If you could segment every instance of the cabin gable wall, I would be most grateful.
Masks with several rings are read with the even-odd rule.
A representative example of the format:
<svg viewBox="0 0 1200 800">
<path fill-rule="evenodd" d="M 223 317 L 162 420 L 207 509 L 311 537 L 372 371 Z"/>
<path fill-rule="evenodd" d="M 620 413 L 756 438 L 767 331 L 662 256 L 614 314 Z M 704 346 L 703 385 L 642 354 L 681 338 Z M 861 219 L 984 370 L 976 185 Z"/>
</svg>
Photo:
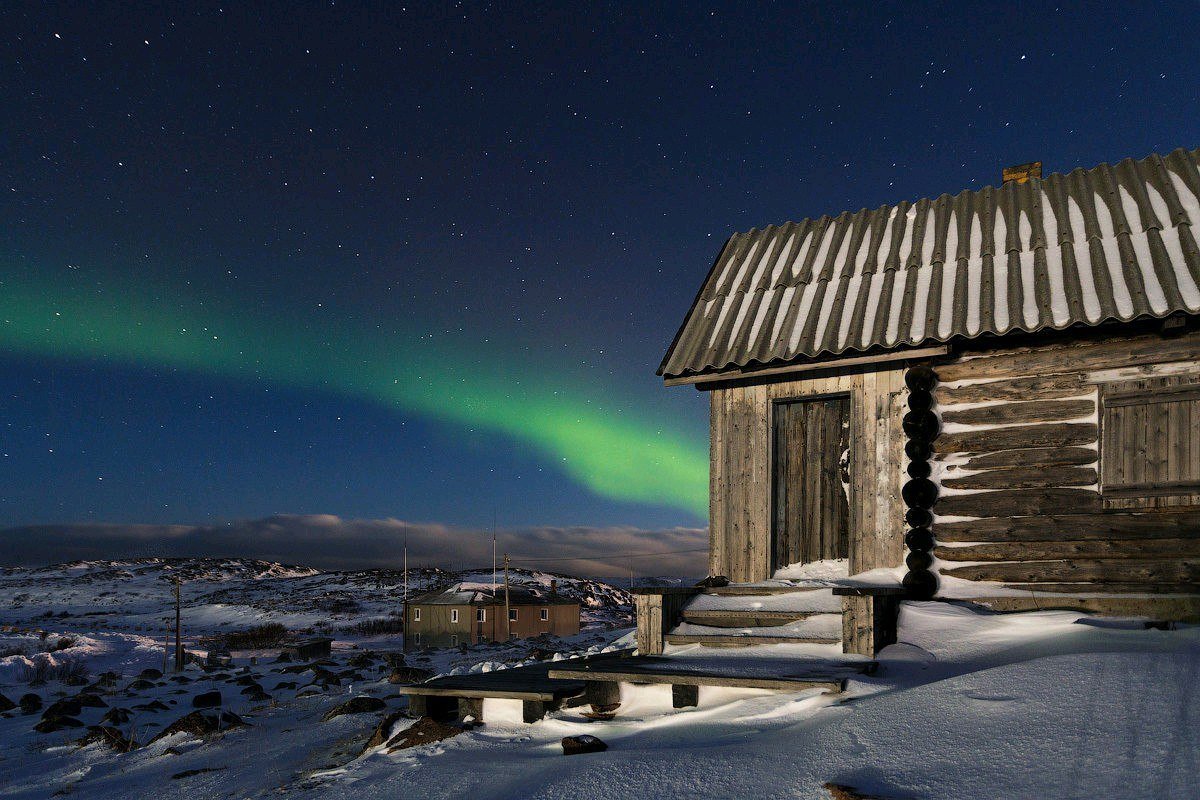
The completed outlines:
<svg viewBox="0 0 1200 800">
<path fill-rule="evenodd" d="M 822 396 L 845 395 L 850 398 L 850 463 L 849 467 L 850 569 L 853 574 L 880 567 L 900 567 L 903 562 L 904 507 L 899 493 L 905 479 L 903 418 L 906 400 L 902 367 L 865 371 L 831 371 L 801 380 L 721 387 L 710 392 L 710 572 L 740 583 L 770 579 L 772 532 L 772 416 L 776 402 Z"/>
</svg>

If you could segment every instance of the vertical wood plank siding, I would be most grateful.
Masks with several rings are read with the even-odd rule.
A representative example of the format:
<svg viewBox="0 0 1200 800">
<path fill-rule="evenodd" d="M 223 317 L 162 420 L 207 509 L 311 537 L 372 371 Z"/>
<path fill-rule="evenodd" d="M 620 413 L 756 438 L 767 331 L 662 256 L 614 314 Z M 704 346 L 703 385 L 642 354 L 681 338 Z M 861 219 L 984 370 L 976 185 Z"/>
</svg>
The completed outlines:
<svg viewBox="0 0 1200 800">
<path fill-rule="evenodd" d="M 904 408 L 902 366 L 891 369 L 826 374 L 801 380 L 714 389 L 711 394 L 710 451 L 710 570 L 740 583 L 771 578 L 772 530 L 773 525 L 771 484 L 773 407 L 776 401 L 839 394 L 849 395 L 850 486 L 848 545 L 851 572 L 859 572 L 881 567 L 899 567 L 903 561 L 903 506 L 900 496 L 904 473 L 904 439 L 900 424 Z M 828 479 L 839 480 L 835 472 Z"/>
<path fill-rule="evenodd" d="M 1200 490 L 1194 482 L 1200 474 L 1200 332 L 1169 338 L 1153 335 L 1080 341 L 1039 347 L 976 352 L 936 367 L 942 381 L 933 394 L 942 420 L 967 419 L 974 424 L 955 423 L 935 444 L 934 478 L 941 486 L 934 528 L 939 572 L 947 575 L 1042 591 L 1073 593 L 1192 593 L 1200 587 Z M 1065 429 L 1093 432 L 1066 452 L 1045 445 Z M 1064 395 L 1087 400 L 1087 413 L 1066 421 L 1060 412 Z M 1099 479 L 1088 470 L 1054 464 L 1099 460 Z M 992 403 L 992 419 L 977 413 L 959 415 L 953 411 L 979 409 L 978 403 Z M 1041 404 L 1048 412 L 1039 419 L 1029 412 Z M 1099 449 L 1096 459 L 1081 458 L 1087 449 Z"/>
</svg>

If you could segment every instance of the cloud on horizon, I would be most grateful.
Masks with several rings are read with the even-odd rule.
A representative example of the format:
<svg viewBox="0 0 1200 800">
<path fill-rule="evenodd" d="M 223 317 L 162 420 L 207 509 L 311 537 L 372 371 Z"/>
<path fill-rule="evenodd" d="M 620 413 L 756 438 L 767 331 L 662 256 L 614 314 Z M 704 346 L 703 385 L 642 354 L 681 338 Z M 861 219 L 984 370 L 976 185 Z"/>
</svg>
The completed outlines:
<svg viewBox="0 0 1200 800">
<path fill-rule="evenodd" d="M 227 557 L 250 558 L 325 569 L 400 568 L 406 541 L 409 566 L 482 567 L 492 564 L 492 539 L 490 531 L 431 523 L 409 523 L 394 519 L 347 520 L 331 515 L 276 515 L 262 519 L 240 521 L 214 526 L 93 523 L 25 526 L 0 530 L 0 566 L 38 566 L 81 560 L 113 560 L 158 557 Z M 600 527 L 540 527 L 497 530 L 498 553 L 509 553 L 515 566 L 589 576 L 627 575 L 631 564 L 636 575 L 702 576 L 707 573 L 707 530 L 692 528 L 649 530 L 622 526 Z"/>
</svg>

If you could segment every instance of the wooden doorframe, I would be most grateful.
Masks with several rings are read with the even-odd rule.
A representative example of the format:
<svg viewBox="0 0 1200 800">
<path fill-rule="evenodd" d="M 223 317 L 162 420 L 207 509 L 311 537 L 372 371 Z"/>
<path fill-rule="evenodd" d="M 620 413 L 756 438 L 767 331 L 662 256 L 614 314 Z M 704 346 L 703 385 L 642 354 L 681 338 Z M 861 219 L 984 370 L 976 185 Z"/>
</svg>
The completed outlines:
<svg viewBox="0 0 1200 800">
<path fill-rule="evenodd" d="M 768 495 L 768 541 L 765 555 L 766 561 L 766 577 L 770 580 L 777 568 L 774 564 L 776 533 L 775 507 L 777 489 L 774 472 L 775 456 L 775 419 L 778 406 L 794 403 L 816 402 L 833 399 L 846 399 L 848 403 L 847 423 L 849 427 L 848 434 L 848 449 L 849 455 L 848 472 L 852 475 L 856 466 L 854 417 L 858 401 L 857 392 L 850 390 L 792 395 L 774 398 L 769 401 L 767 417 L 767 474 L 770 485 Z M 848 517 L 846 523 L 848 528 L 847 560 L 853 564 L 855 547 L 858 538 L 856 528 L 857 517 L 856 508 L 857 499 L 853 479 L 848 484 Z"/>
</svg>

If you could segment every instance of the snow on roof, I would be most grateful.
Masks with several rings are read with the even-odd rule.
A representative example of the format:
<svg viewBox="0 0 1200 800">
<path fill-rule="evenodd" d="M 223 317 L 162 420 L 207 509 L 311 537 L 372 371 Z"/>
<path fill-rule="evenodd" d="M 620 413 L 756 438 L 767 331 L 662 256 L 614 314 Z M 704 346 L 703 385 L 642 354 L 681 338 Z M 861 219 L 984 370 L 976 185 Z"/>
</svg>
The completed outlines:
<svg viewBox="0 0 1200 800">
<path fill-rule="evenodd" d="M 409 600 L 409 604 L 436 605 L 488 605 L 503 604 L 505 600 L 505 590 L 502 584 L 497 587 L 494 596 L 490 584 L 463 583 L 454 585 L 443 590 L 431 592 L 416 596 Z M 510 605 L 544 605 L 577 604 L 575 600 L 559 595 L 553 595 L 542 585 L 532 586 L 522 584 L 508 587 L 508 601 Z"/>
<path fill-rule="evenodd" d="M 995 187 L 793 223 L 733 235 L 722 250 L 658 371 L 668 378 L 765 365 L 810 362 L 838 354 L 895 349 L 986 335 L 1025 332 L 1200 312 L 1200 253 L 1191 228 L 1200 222 L 1200 151 L 1177 150 L 1164 157 L 1157 155 Z"/>
</svg>

